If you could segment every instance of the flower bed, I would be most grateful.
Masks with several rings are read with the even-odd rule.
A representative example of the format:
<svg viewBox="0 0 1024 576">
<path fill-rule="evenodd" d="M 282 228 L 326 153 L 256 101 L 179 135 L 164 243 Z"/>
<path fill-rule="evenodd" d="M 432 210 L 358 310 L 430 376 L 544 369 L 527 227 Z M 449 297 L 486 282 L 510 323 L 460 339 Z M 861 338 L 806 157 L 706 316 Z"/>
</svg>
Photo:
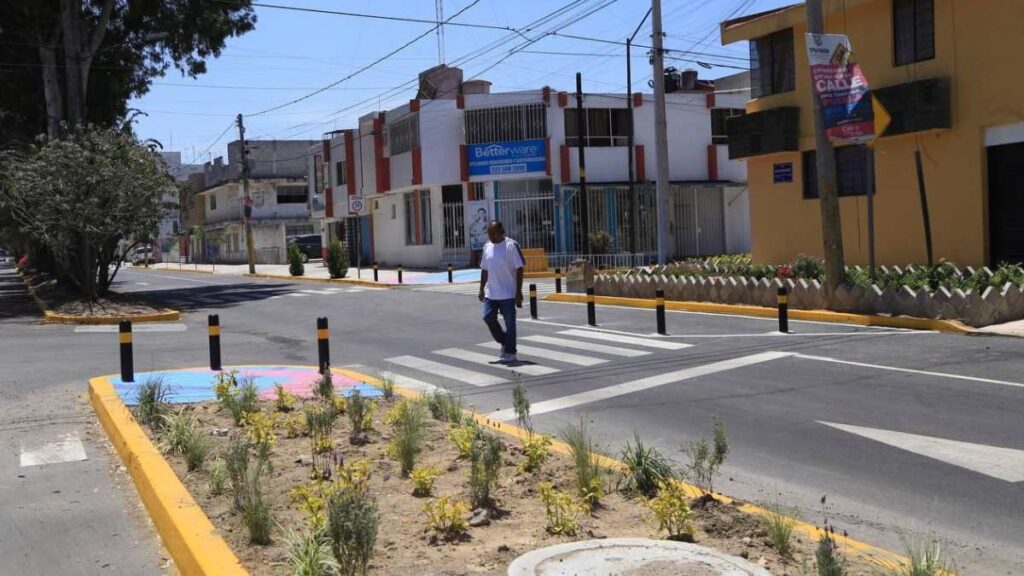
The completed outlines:
<svg viewBox="0 0 1024 576">
<path fill-rule="evenodd" d="M 530 550 L 571 540 L 612 537 L 666 537 L 662 527 L 724 552 L 741 556 L 781 573 L 799 570 L 801 559 L 813 567 L 816 544 L 793 538 L 788 558 L 772 548 L 769 525 L 760 518 L 708 497 L 690 501 L 679 484 L 661 484 L 656 498 L 647 501 L 635 491 L 638 485 L 594 464 L 601 483 L 578 491 L 575 460 L 552 451 L 545 436 L 531 433 L 529 443 L 491 432 L 461 411 L 460 403 L 444 393 L 424 400 L 339 398 L 322 379 L 307 399 L 284 392 L 272 400 L 258 401 L 245 382 L 225 375 L 215 387 L 220 401 L 186 405 L 176 412 L 160 404 L 161 392 L 143 385 L 134 412 L 196 500 L 252 574 L 294 574 L 299 563 L 320 564 L 326 571 L 302 574 L 336 574 L 334 557 L 350 563 L 360 541 L 368 541 L 355 529 L 376 517 L 376 535 L 369 545 L 369 573 L 393 575 L 468 574 L 502 574 L 514 558 Z M 873 574 L 878 567 L 862 558 L 848 558 L 848 574 Z M 417 451 L 405 450 L 413 422 L 422 416 Z M 481 497 L 481 482 L 496 474 L 484 500 L 471 512 L 470 502 Z M 316 419 L 325 415 L 334 422 L 325 429 Z M 249 461 L 238 474 L 239 453 Z M 724 430 L 716 429 L 716 442 L 724 442 Z M 583 422 L 574 432 L 587 436 Z"/>
</svg>

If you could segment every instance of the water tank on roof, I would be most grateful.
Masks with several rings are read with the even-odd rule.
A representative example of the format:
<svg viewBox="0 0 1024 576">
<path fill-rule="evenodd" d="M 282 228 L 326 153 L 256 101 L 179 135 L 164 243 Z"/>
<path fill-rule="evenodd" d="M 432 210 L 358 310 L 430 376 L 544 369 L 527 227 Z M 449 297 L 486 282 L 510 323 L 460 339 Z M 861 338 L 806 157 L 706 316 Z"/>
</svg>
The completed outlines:
<svg viewBox="0 0 1024 576">
<path fill-rule="evenodd" d="M 490 87 L 492 83 L 488 81 L 479 79 L 470 80 L 463 83 L 463 94 L 467 95 L 476 94 L 490 94 Z"/>
</svg>

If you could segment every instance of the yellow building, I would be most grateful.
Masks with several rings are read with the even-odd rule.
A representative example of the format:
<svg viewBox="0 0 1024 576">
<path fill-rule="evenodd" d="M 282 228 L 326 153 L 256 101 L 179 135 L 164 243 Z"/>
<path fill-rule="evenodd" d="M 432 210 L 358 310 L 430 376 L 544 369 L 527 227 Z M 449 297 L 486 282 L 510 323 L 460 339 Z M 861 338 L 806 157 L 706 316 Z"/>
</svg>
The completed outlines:
<svg viewBox="0 0 1024 576">
<path fill-rule="evenodd" d="M 877 264 L 923 263 L 926 259 L 925 238 L 914 151 L 920 151 L 935 257 L 973 266 L 1024 260 L 1024 4 L 1024 0 L 824 0 L 825 32 L 849 35 L 855 60 L 860 63 L 876 97 L 887 107 L 894 121 L 875 147 L 875 223 Z M 801 253 L 822 255 L 820 210 L 814 178 L 814 135 L 805 35 L 807 31 L 805 5 L 798 4 L 721 23 L 722 43 L 750 42 L 753 93 L 745 115 L 728 120 L 730 157 L 747 159 L 753 258 L 758 262 L 785 262 Z M 848 265 L 868 263 L 866 192 L 868 187 L 866 148 L 836 146 L 844 247 Z"/>
</svg>

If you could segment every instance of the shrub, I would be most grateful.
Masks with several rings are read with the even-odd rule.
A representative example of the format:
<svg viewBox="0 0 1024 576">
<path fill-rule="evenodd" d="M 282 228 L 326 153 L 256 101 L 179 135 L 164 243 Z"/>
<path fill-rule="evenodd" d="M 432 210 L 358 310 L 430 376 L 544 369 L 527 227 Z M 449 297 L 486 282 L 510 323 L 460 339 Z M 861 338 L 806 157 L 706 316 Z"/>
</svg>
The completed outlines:
<svg viewBox="0 0 1024 576">
<path fill-rule="evenodd" d="M 350 488 L 333 493 L 328 504 L 328 523 L 327 527 L 333 553 L 340 567 L 339 572 L 345 576 L 365 575 L 373 552 L 379 525 L 379 515 L 376 503 L 363 491 Z"/>
<path fill-rule="evenodd" d="M 236 426 L 241 425 L 244 418 L 247 414 L 258 412 L 259 408 L 258 402 L 259 392 L 253 377 L 243 377 L 240 385 L 233 371 L 226 375 L 222 373 L 217 376 L 217 381 L 214 388 L 217 397 L 222 407 L 230 413 Z"/>
<path fill-rule="evenodd" d="M 231 438 L 224 454 L 225 466 L 232 492 L 234 507 L 239 510 L 242 508 L 242 495 L 245 487 L 246 473 L 249 465 L 250 457 L 249 446 L 243 437 L 236 435 Z"/>
<path fill-rule="evenodd" d="M 269 505 L 264 498 L 262 482 L 263 476 L 267 469 L 264 461 L 258 458 L 250 462 L 246 475 L 246 479 L 242 499 L 242 516 L 249 533 L 250 543 L 258 545 L 266 545 L 270 543 L 271 518 Z"/>
<path fill-rule="evenodd" d="M 285 438 L 296 438 L 307 435 L 309 432 L 306 425 L 305 415 L 300 413 L 292 413 L 282 419 L 282 425 L 284 429 Z"/>
<path fill-rule="evenodd" d="M 258 411 L 244 415 L 242 423 L 245 429 L 246 435 L 249 441 L 253 445 L 260 445 L 265 444 L 268 449 L 273 448 L 277 440 L 277 436 L 274 430 L 277 419 L 275 414 L 269 416 L 261 411 Z"/>
<path fill-rule="evenodd" d="M 327 258 L 327 267 L 331 278 L 341 278 L 345 277 L 348 271 L 349 264 L 348 257 L 339 241 L 335 240 L 330 243 L 328 247 Z"/>
<path fill-rule="evenodd" d="M 681 483 L 669 480 L 662 480 L 657 484 L 657 495 L 647 501 L 647 506 L 653 513 L 658 524 L 658 532 L 666 534 L 669 540 L 688 542 L 692 542 L 695 530 L 691 520 L 692 515 L 688 502 L 688 497 Z"/>
<path fill-rule="evenodd" d="M 546 530 L 550 533 L 556 535 L 574 536 L 579 529 L 579 516 L 590 511 L 585 502 L 574 499 L 571 494 L 555 490 L 551 482 L 543 482 L 538 485 L 540 497 L 545 506 L 545 511 L 547 523 Z"/>
<path fill-rule="evenodd" d="M 846 572 L 845 562 L 845 558 L 839 554 L 838 547 L 834 539 L 834 532 L 832 526 L 826 526 L 824 533 L 819 538 L 815 553 L 817 572 L 817 576 L 845 576 Z"/>
<path fill-rule="evenodd" d="M 522 428 L 532 432 L 532 425 L 530 419 L 530 403 L 525 389 L 521 384 L 517 384 L 513 389 L 513 406 L 516 417 L 517 424 Z"/>
<path fill-rule="evenodd" d="M 449 392 L 438 389 L 431 394 L 428 399 L 428 406 L 433 418 L 437 420 L 454 424 L 459 424 L 462 419 L 462 402 L 461 397 L 456 398 Z"/>
<path fill-rule="evenodd" d="M 210 440 L 203 434 L 195 417 L 185 411 L 176 415 L 163 415 L 164 424 L 160 429 L 159 442 L 161 450 L 166 453 L 183 456 L 189 472 L 201 469 L 211 449 Z"/>
<path fill-rule="evenodd" d="M 791 557 L 792 551 L 792 543 L 791 545 L 792 534 L 796 525 L 796 520 L 792 517 L 778 504 L 774 504 L 767 507 L 767 513 L 761 519 L 763 527 L 767 533 L 770 544 L 775 549 L 777 553 L 784 557 Z"/>
<path fill-rule="evenodd" d="M 289 273 L 293 276 L 300 276 L 304 275 L 304 265 L 302 259 L 302 255 L 301 251 L 296 243 L 289 243 L 287 253 L 289 264 Z"/>
<path fill-rule="evenodd" d="M 335 390 L 333 384 L 332 374 L 328 369 L 319 377 L 314 388 L 314 396 L 324 402 L 333 402 L 335 395 Z"/>
<path fill-rule="evenodd" d="M 449 439 L 457 450 L 459 458 L 469 458 L 472 451 L 474 441 L 479 431 L 479 428 L 475 421 L 467 419 L 467 420 L 454 427 L 449 430 Z"/>
<path fill-rule="evenodd" d="M 334 447 L 332 436 L 334 419 L 333 408 L 329 405 L 314 405 L 305 407 L 305 423 L 310 435 L 312 466 L 312 477 L 317 478 L 324 478 L 329 477 L 328 469 L 331 460 L 326 456 Z"/>
<path fill-rule="evenodd" d="M 163 423 L 163 417 L 169 410 L 168 398 L 171 392 L 170 386 L 166 383 L 162 377 L 147 378 L 140 386 L 137 395 L 137 403 L 133 410 L 133 414 L 138 422 L 155 430 Z"/>
<path fill-rule="evenodd" d="M 292 576 L 328 576 L 335 573 L 339 566 L 332 556 L 330 548 L 321 531 L 310 530 L 300 534 L 296 534 L 290 531 L 286 536 L 288 563 Z"/>
<path fill-rule="evenodd" d="M 280 384 L 275 384 L 275 391 L 276 395 L 275 404 L 275 411 L 280 412 L 291 412 L 297 403 L 298 397 L 287 390 Z"/>
<path fill-rule="evenodd" d="M 825 263 L 823 259 L 803 254 L 800 254 L 792 265 L 791 270 L 792 274 L 797 278 L 809 280 L 817 280 L 822 281 L 825 277 Z"/>
<path fill-rule="evenodd" d="M 492 433 L 480 430 L 474 440 L 469 454 L 470 466 L 468 478 L 471 504 L 476 508 L 486 507 L 492 504 L 491 492 L 497 483 L 499 471 L 502 465 L 504 447 L 501 441 Z"/>
<path fill-rule="evenodd" d="M 560 433 L 561 439 L 569 446 L 577 490 L 580 496 L 584 498 L 590 508 L 596 508 L 603 493 L 600 475 L 601 471 L 597 461 L 597 455 L 585 421 L 581 416 L 576 425 L 570 425 L 562 429 Z"/>
<path fill-rule="evenodd" d="M 335 417 L 339 415 L 347 413 L 348 409 L 348 400 L 340 394 L 335 391 L 329 403 L 333 411 L 332 413 Z"/>
<path fill-rule="evenodd" d="M 409 475 L 414 484 L 413 495 L 419 497 L 425 497 L 431 494 L 435 480 L 439 473 L 438 469 L 431 467 L 414 467 L 411 471 Z"/>
<path fill-rule="evenodd" d="M 464 502 L 451 500 L 445 495 L 424 505 L 423 510 L 428 520 L 428 525 L 435 533 L 437 537 L 449 541 L 457 539 L 468 532 L 469 525 L 466 517 L 469 511 L 468 507 Z"/>
<path fill-rule="evenodd" d="M 390 455 L 397 459 L 400 465 L 400 472 L 403 477 L 408 476 L 415 464 L 415 459 L 422 449 L 425 432 L 426 421 L 426 409 L 420 401 L 406 401 L 402 403 L 405 407 L 395 425 L 395 435 L 389 446 Z"/>
<path fill-rule="evenodd" d="M 645 497 L 650 498 L 656 495 L 660 484 L 675 479 L 677 475 L 668 459 L 661 454 L 656 448 L 644 445 L 638 433 L 634 432 L 635 444 L 631 445 L 628 441 L 622 452 L 621 459 L 627 468 L 623 472 L 624 489 L 636 492 Z"/>
<path fill-rule="evenodd" d="M 552 438 L 548 435 L 532 434 L 531 432 L 523 442 L 523 451 L 526 457 L 526 461 L 519 465 L 520 471 L 527 472 L 534 472 L 540 469 L 549 456 L 552 443 Z"/>
<path fill-rule="evenodd" d="M 347 413 L 350 425 L 350 430 L 349 439 L 351 444 L 359 444 L 363 442 L 365 438 L 365 431 L 369 428 L 368 424 L 372 424 L 372 410 L 374 410 L 374 402 L 362 396 L 358 390 L 353 390 L 347 401 Z"/>
<path fill-rule="evenodd" d="M 592 255 L 593 254 L 609 254 L 613 243 L 610 234 L 604 230 L 600 230 L 589 235 L 589 242 Z"/>
<path fill-rule="evenodd" d="M 712 497 L 715 479 L 719 473 L 719 469 L 724 462 L 728 453 L 728 444 L 723 423 L 715 418 L 713 428 L 713 443 L 709 446 L 707 440 L 703 438 L 689 444 L 686 449 L 689 460 L 687 467 L 687 478 L 703 492 L 706 497 Z"/>
<path fill-rule="evenodd" d="M 384 400 L 390 401 L 394 396 L 396 381 L 396 377 L 392 374 L 386 373 L 381 376 L 381 388 Z"/>
<path fill-rule="evenodd" d="M 958 572 L 954 562 L 944 557 L 940 544 L 933 536 L 926 539 L 914 538 L 905 534 L 901 536 L 906 554 L 906 561 L 901 561 L 897 567 L 888 569 L 888 576 L 929 576 L 950 575 L 955 576 Z"/>
<path fill-rule="evenodd" d="M 223 460 L 217 459 L 211 465 L 209 471 L 208 489 L 210 494 L 215 496 L 223 494 L 228 478 L 227 469 Z"/>
<path fill-rule="evenodd" d="M 394 406 L 385 413 L 384 418 L 384 422 L 385 424 L 393 427 L 398 425 L 403 419 L 408 408 L 410 400 L 406 399 L 400 399 Z"/>
</svg>

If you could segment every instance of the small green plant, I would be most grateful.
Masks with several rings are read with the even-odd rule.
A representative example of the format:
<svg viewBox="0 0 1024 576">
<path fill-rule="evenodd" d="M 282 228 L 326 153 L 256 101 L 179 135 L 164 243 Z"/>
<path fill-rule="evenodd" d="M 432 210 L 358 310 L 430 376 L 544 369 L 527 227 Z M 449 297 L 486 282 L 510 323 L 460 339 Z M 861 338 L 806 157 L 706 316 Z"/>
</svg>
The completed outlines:
<svg viewBox="0 0 1024 576">
<path fill-rule="evenodd" d="M 323 372 L 321 376 L 317 380 L 313 390 L 315 397 L 324 402 L 333 402 L 335 395 L 335 390 L 333 384 L 333 380 L 332 373 L 328 370 Z"/>
<path fill-rule="evenodd" d="M 235 509 L 242 510 L 242 495 L 245 487 L 246 475 L 250 459 L 250 452 L 248 444 L 244 437 L 239 435 L 235 435 L 230 439 L 224 454 L 225 467 L 230 484 Z"/>
<path fill-rule="evenodd" d="M 815 556 L 817 572 L 817 576 L 846 576 L 845 558 L 839 553 L 834 534 L 834 529 L 830 526 L 826 525 L 823 533 L 819 539 L 815 552 Z"/>
<path fill-rule="evenodd" d="M 530 433 L 523 441 L 523 452 L 527 459 L 519 465 L 520 472 L 536 472 L 547 460 L 550 455 L 550 448 L 552 444 L 552 438 L 548 435 Z"/>
<path fill-rule="evenodd" d="M 335 573 L 339 566 L 332 556 L 330 548 L 322 531 L 308 530 L 300 534 L 288 531 L 285 537 L 287 546 L 288 564 L 293 576 L 329 576 Z"/>
<path fill-rule="evenodd" d="M 406 400 L 403 404 L 405 408 L 400 415 L 398 420 L 395 424 L 395 435 L 389 446 L 390 455 L 398 460 L 400 465 L 400 472 L 403 477 L 408 476 L 413 469 L 416 458 L 423 448 L 426 424 L 426 409 L 421 401 Z"/>
<path fill-rule="evenodd" d="M 521 384 L 517 384 L 513 389 L 512 393 L 513 399 L 513 406 L 518 426 L 532 433 L 532 424 L 530 420 L 530 403 L 525 389 Z"/>
<path fill-rule="evenodd" d="M 210 494 L 216 496 L 223 494 L 229 478 L 226 466 L 224 460 L 217 459 L 210 465 L 209 472 L 208 489 Z"/>
<path fill-rule="evenodd" d="M 589 241 L 592 254 L 609 254 L 612 247 L 613 241 L 609 233 L 604 230 L 600 230 L 589 235 Z"/>
<path fill-rule="evenodd" d="M 297 396 L 289 391 L 280 384 L 275 384 L 275 411 L 280 412 L 289 412 L 293 411 L 298 400 Z"/>
<path fill-rule="evenodd" d="M 384 373 L 381 378 L 381 388 L 383 397 L 386 401 L 390 401 L 394 397 L 394 393 L 396 384 L 396 376 L 390 373 Z"/>
<path fill-rule="evenodd" d="M 334 416 L 332 404 L 321 402 L 315 405 L 308 405 L 305 409 L 305 424 L 309 434 L 311 445 L 312 467 L 312 477 L 317 478 L 327 478 L 330 461 L 329 454 L 334 447 L 332 436 L 333 432 Z"/>
<path fill-rule="evenodd" d="M 438 389 L 433 392 L 428 398 L 428 407 L 434 419 L 456 425 L 462 421 L 462 402 L 461 397 L 455 397 L 450 392 Z"/>
<path fill-rule="evenodd" d="M 293 276 L 304 276 L 304 269 L 303 256 L 301 251 L 297 244 L 293 242 L 288 245 L 288 250 L 287 252 L 289 264 L 289 273 Z"/>
<path fill-rule="evenodd" d="M 503 454 L 504 446 L 497 436 L 484 430 L 479 430 L 474 440 L 469 454 L 470 468 L 468 476 L 468 481 L 470 488 L 470 501 L 474 508 L 482 508 L 492 505 L 491 493 L 497 483 L 499 472 L 503 462 Z"/>
<path fill-rule="evenodd" d="M 634 432 L 634 444 L 627 443 L 622 452 L 621 459 L 625 465 L 622 478 L 626 490 L 638 493 L 644 497 L 650 498 L 656 495 L 659 489 L 659 484 L 675 479 L 677 475 L 668 459 L 661 454 L 656 448 L 644 445 L 638 433 Z"/>
<path fill-rule="evenodd" d="M 448 541 L 456 540 L 468 532 L 469 525 L 466 517 L 469 511 L 468 507 L 464 502 L 453 500 L 445 495 L 435 500 L 426 503 L 423 508 L 424 513 L 427 517 L 428 525 L 438 538 Z"/>
<path fill-rule="evenodd" d="M 347 413 L 350 425 L 350 430 L 349 439 L 351 444 L 359 444 L 365 441 L 365 431 L 369 428 L 368 424 L 372 424 L 372 411 L 375 407 L 373 401 L 362 396 L 359 390 L 353 390 L 347 401 Z M 369 414 L 370 418 L 366 418 Z"/>
<path fill-rule="evenodd" d="M 328 520 L 327 529 L 333 553 L 339 565 L 339 573 L 345 576 L 365 575 L 372 555 L 378 532 L 379 516 L 377 504 L 363 491 L 350 488 L 335 492 L 330 498 L 328 505 Z"/>
<path fill-rule="evenodd" d="M 182 456 L 185 460 L 188 471 L 193 471 L 201 469 L 211 449 L 210 440 L 201 432 L 197 418 L 187 412 L 183 412 L 175 415 L 163 415 L 164 425 L 160 427 L 159 440 L 160 448 L 165 453 Z"/>
<path fill-rule="evenodd" d="M 277 440 L 277 436 L 274 430 L 277 420 L 276 414 L 268 415 L 261 411 L 244 414 L 242 423 L 249 441 L 252 445 L 257 445 L 266 444 L 268 448 L 273 448 Z"/>
<path fill-rule="evenodd" d="M 703 492 L 705 499 L 713 497 L 714 483 L 725 460 L 729 449 L 723 422 L 715 418 L 713 428 L 713 438 L 711 446 L 704 437 L 690 444 L 685 448 L 690 461 L 687 466 L 687 478 Z"/>
<path fill-rule="evenodd" d="M 902 561 L 898 566 L 889 570 L 886 576 L 931 576 L 950 575 L 955 576 L 958 572 L 955 562 L 945 557 L 940 544 L 933 535 L 926 538 L 917 538 L 904 533 L 901 538 L 906 554 L 906 561 Z"/>
<path fill-rule="evenodd" d="M 451 428 L 448 435 L 450 440 L 457 450 L 458 457 L 464 459 L 469 458 L 472 450 L 474 441 L 479 431 L 479 428 L 475 421 L 468 419 L 467 420 Z"/>
<path fill-rule="evenodd" d="M 792 535 L 796 525 L 796 519 L 789 515 L 778 503 L 767 506 L 767 514 L 761 517 L 762 525 L 768 536 L 769 542 L 779 555 L 788 558 L 792 558 Z"/>
<path fill-rule="evenodd" d="M 561 438 L 569 447 L 577 489 L 580 496 L 584 498 L 591 509 L 596 508 L 603 494 L 601 478 L 601 470 L 599 465 L 596 451 L 585 420 L 581 417 L 576 424 L 563 428 L 560 433 Z"/>
<path fill-rule="evenodd" d="M 404 417 L 405 413 L 408 409 L 410 399 L 399 399 L 392 408 L 387 411 L 384 416 L 384 422 L 385 424 L 393 427 L 398 425 Z"/>
<path fill-rule="evenodd" d="M 327 267 L 331 278 L 341 278 L 345 277 L 348 271 L 349 264 L 348 257 L 340 242 L 336 240 L 330 243 L 328 247 L 327 258 Z"/>
<path fill-rule="evenodd" d="M 657 495 L 647 501 L 647 506 L 653 513 L 658 525 L 658 532 L 666 534 L 667 539 L 677 541 L 692 542 L 695 530 L 692 521 L 692 515 L 684 487 L 678 482 L 670 480 L 661 480 L 657 485 Z"/>
<path fill-rule="evenodd" d="M 214 387 L 216 395 L 222 407 L 230 413 L 236 426 L 240 426 L 246 415 L 259 411 L 258 398 L 260 394 L 253 377 L 243 377 L 240 384 L 237 379 L 234 370 L 226 375 L 222 373 L 217 375 L 217 381 Z"/>
<path fill-rule="evenodd" d="M 162 377 L 152 377 L 145 380 L 140 386 L 137 393 L 137 403 L 133 410 L 133 414 L 138 422 L 149 427 L 155 431 L 163 424 L 163 417 L 169 410 L 168 398 L 171 392 L 170 386 L 166 383 Z"/>
<path fill-rule="evenodd" d="M 550 482 L 541 482 L 538 486 L 540 497 L 545 506 L 547 524 L 546 529 L 549 533 L 556 535 L 574 536 L 580 528 L 579 520 L 580 516 L 589 512 L 589 508 L 585 502 L 575 498 L 569 493 L 556 490 Z"/>
<path fill-rule="evenodd" d="M 284 431 L 285 437 L 291 439 L 307 435 L 309 433 L 306 424 L 304 413 L 290 413 L 281 420 Z"/>
<path fill-rule="evenodd" d="M 432 492 L 434 483 L 440 471 L 433 467 L 414 467 L 411 471 L 409 475 L 414 484 L 413 496 L 422 497 L 429 496 Z"/>
<path fill-rule="evenodd" d="M 263 492 L 263 476 L 267 467 L 258 459 L 250 463 L 247 471 L 242 504 L 242 516 L 249 533 L 250 543 L 258 545 L 266 545 L 271 542 L 270 533 L 272 520 L 269 505 L 266 501 Z"/>
<path fill-rule="evenodd" d="M 825 263 L 823 259 L 803 254 L 800 254 L 790 267 L 793 275 L 798 278 L 809 280 L 824 280 L 826 271 L 825 267 Z"/>
</svg>

